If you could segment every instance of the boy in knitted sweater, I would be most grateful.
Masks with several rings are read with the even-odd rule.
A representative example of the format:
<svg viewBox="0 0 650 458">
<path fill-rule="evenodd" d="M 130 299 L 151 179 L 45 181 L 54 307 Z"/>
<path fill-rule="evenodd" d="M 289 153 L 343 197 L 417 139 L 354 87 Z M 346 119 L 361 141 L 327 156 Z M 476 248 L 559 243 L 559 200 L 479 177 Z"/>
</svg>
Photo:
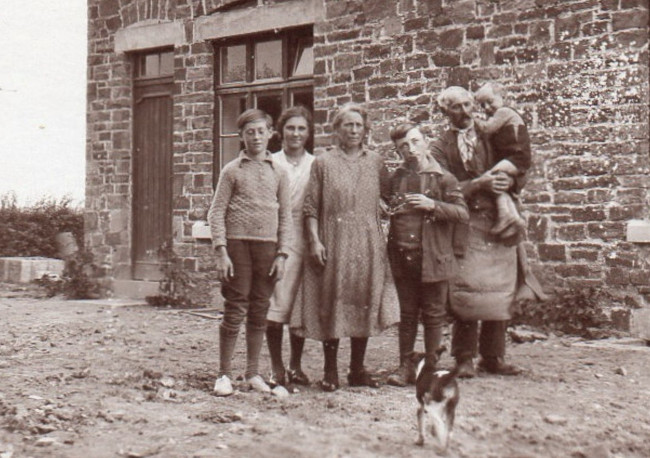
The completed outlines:
<svg viewBox="0 0 650 458">
<path fill-rule="evenodd" d="M 222 284 L 222 293 L 225 300 L 223 321 L 220 326 L 220 367 L 214 390 L 217 396 L 226 396 L 233 393 L 231 364 L 240 325 L 246 319 L 247 360 L 245 378 L 252 389 L 259 392 L 269 392 L 270 388 L 258 373 L 259 357 L 266 329 L 266 317 L 275 283 L 282 278 L 291 235 L 291 207 L 289 181 L 286 170 L 274 162 L 267 146 L 272 133 L 272 118 L 262 110 L 248 109 L 238 117 L 237 124 L 245 149 L 221 171 L 217 187 L 208 217 L 217 258 L 217 276 Z"/>
<path fill-rule="evenodd" d="M 504 105 L 503 99 L 504 91 L 498 83 L 487 82 L 475 93 L 475 99 L 489 116 L 487 120 L 474 119 L 478 131 L 488 135 L 494 151 L 496 165 L 491 169 L 494 174 L 502 173 L 512 176 L 517 184 L 517 177 L 523 175 L 531 165 L 531 155 L 530 140 L 526 126 L 522 118 L 517 111 Z M 525 230 L 525 221 L 521 217 L 510 194 L 505 192 L 497 195 L 496 200 L 498 219 L 491 232 L 502 239 L 509 238 Z"/>
</svg>

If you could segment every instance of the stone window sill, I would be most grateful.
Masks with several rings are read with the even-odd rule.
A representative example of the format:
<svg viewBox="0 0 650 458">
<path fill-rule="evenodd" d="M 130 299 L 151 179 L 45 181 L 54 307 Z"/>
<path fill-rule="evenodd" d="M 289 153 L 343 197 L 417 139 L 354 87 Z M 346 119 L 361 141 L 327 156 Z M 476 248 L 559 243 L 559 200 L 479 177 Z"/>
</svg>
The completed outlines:
<svg viewBox="0 0 650 458">
<path fill-rule="evenodd" d="M 211 236 L 210 227 L 206 221 L 196 221 L 192 226 L 192 232 L 191 234 L 193 239 L 200 240 L 212 240 Z"/>
</svg>

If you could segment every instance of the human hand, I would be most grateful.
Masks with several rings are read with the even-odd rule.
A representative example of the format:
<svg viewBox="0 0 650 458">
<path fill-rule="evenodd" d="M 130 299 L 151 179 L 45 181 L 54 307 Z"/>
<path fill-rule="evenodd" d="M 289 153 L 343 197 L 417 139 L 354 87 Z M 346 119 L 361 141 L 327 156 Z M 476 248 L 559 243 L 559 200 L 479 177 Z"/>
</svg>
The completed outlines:
<svg viewBox="0 0 650 458">
<path fill-rule="evenodd" d="M 324 245 L 319 240 L 315 240 L 310 243 L 310 254 L 316 263 L 321 266 L 325 266 L 326 260 L 327 260 L 326 249 Z"/>
<path fill-rule="evenodd" d="M 411 193 L 406 195 L 405 201 L 407 205 L 411 208 L 419 210 L 428 211 L 433 211 L 436 206 L 436 201 L 422 194 L 416 193 Z"/>
<path fill-rule="evenodd" d="M 285 256 L 276 256 L 269 272 L 269 276 L 275 276 L 275 281 L 279 281 L 283 278 L 285 271 L 285 263 L 286 259 Z"/>
<path fill-rule="evenodd" d="M 234 267 L 232 262 L 227 253 L 225 247 L 219 247 L 223 249 L 217 250 L 217 263 L 216 267 L 217 279 L 222 282 L 227 281 L 234 276 Z"/>
<path fill-rule="evenodd" d="M 495 194 L 506 192 L 512 187 L 514 180 L 511 176 L 502 172 L 488 171 L 482 175 L 477 179 L 482 189 L 493 192 Z"/>
</svg>

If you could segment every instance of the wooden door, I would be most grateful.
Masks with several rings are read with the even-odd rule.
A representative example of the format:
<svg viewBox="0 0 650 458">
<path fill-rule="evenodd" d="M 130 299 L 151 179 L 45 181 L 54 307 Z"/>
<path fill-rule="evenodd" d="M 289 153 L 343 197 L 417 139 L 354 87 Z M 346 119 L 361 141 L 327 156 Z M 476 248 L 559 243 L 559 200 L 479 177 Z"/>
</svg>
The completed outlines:
<svg viewBox="0 0 650 458">
<path fill-rule="evenodd" d="M 139 280 L 157 280 L 161 278 L 159 251 L 164 242 L 171 241 L 172 235 L 172 165 L 173 115 L 172 98 L 173 84 L 167 80 L 160 79 L 136 86 L 135 90 L 134 117 L 133 201 L 132 255 L 133 278 Z"/>
</svg>

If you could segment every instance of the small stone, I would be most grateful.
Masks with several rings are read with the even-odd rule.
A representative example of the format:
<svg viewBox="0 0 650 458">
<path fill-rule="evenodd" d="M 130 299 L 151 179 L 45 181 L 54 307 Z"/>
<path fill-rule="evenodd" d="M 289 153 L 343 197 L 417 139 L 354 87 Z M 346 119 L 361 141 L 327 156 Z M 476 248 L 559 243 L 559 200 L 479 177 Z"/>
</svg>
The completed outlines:
<svg viewBox="0 0 650 458">
<path fill-rule="evenodd" d="M 56 443 L 56 439 L 48 437 L 42 437 L 44 438 L 39 438 L 35 443 L 36 446 L 43 447 L 50 446 Z"/>
<path fill-rule="evenodd" d="M 610 456 L 609 450 L 607 446 L 602 444 L 593 446 L 581 449 L 570 456 L 574 456 L 584 458 L 609 458 Z"/>
<path fill-rule="evenodd" d="M 627 370 L 623 367 L 619 367 L 615 369 L 615 373 L 618 375 L 625 376 L 627 375 Z"/>
<path fill-rule="evenodd" d="M 544 421 L 550 424 L 556 425 L 560 425 L 562 426 L 567 424 L 568 420 L 565 418 L 559 415 L 553 414 L 551 414 L 544 417 Z"/>
<path fill-rule="evenodd" d="M 35 427 L 37 431 L 41 434 L 46 434 L 57 430 L 57 428 L 51 425 L 41 424 L 43 425 L 36 425 Z"/>
<path fill-rule="evenodd" d="M 160 382 L 164 387 L 170 388 L 174 387 L 175 383 L 176 383 L 174 379 L 172 377 L 166 376 L 161 379 Z"/>
<path fill-rule="evenodd" d="M 547 340 L 549 335 L 541 333 L 523 329 L 514 329 L 509 332 L 509 334 L 514 343 L 518 343 L 533 342 L 537 340 Z"/>
<path fill-rule="evenodd" d="M 603 376 L 603 374 L 597 373 L 594 374 L 594 375 L 597 379 L 601 379 Z"/>
</svg>

